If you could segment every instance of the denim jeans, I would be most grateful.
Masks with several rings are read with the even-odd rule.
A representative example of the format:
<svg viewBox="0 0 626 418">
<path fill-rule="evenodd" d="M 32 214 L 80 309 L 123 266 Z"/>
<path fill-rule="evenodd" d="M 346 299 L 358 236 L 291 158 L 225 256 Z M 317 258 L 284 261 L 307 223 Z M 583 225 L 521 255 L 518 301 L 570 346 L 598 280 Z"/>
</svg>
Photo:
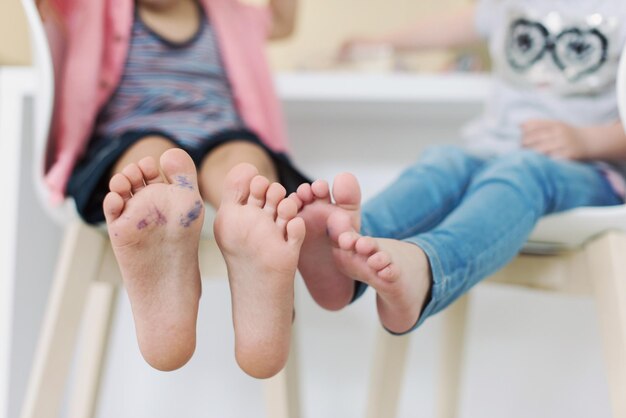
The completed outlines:
<svg viewBox="0 0 626 418">
<path fill-rule="evenodd" d="M 599 168 L 591 164 L 551 159 L 535 152 L 523 150 L 491 159 L 478 158 L 459 148 L 448 146 L 429 148 L 417 162 L 406 170 L 387 188 L 363 206 L 362 219 L 362 233 L 370 236 L 397 239 L 416 244 L 427 254 L 432 272 L 432 285 L 430 297 L 415 328 L 428 317 L 442 310 L 480 281 L 500 269 L 516 256 L 541 216 L 582 206 L 608 206 L 622 203 Z M 365 289 L 365 285 L 357 289 L 357 298 Z"/>
</svg>

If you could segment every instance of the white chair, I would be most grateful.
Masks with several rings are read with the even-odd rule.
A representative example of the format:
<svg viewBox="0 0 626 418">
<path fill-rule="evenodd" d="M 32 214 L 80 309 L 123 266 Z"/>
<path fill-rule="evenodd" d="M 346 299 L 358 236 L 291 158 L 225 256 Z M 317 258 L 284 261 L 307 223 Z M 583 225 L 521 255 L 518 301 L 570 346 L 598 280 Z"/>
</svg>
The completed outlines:
<svg viewBox="0 0 626 418">
<path fill-rule="evenodd" d="M 22 411 L 21 418 L 54 418 L 59 416 L 75 346 L 81 347 L 74 361 L 73 392 L 69 396 L 69 418 L 89 418 L 95 415 L 101 378 L 105 363 L 109 335 L 121 281 L 119 272 L 106 232 L 82 223 L 67 206 L 61 210 L 51 211 L 53 217 L 67 225 L 43 323 Z M 53 65 L 46 35 L 33 0 L 21 0 L 30 26 L 34 64 L 38 73 L 38 87 L 35 108 L 35 143 L 37 168 L 36 179 L 43 180 L 44 158 L 53 105 L 54 85 Z M 269 418 L 295 418 L 299 416 L 299 399 L 294 338 L 289 360 L 285 370 L 265 383 L 266 414 Z M 203 277 L 226 277 L 225 265 L 211 233 L 204 233 L 200 248 L 201 273 Z M 40 181 L 36 186 L 44 202 L 44 187 Z M 211 225 L 211 215 L 204 224 Z M 80 335 L 80 344 L 76 343 Z"/>
<path fill-rule="evenodd" d="M 612 413 L 615 418 L 626 418 L 626 204 L 614 207 L 598 208 L 582 208 L 546 217 L 540 221 L 521 254 L 506 267 L 487 280 L 493 282 L 567 294 L 587 294 L 595 299 L 603 344 Z M 436 418 L 452 418 L 459 415 L 458 407 L 463 360 L 464 342 L 470 291 L 442 313 L 443 325 L 436 391 Z M 392 418 L 396 416 L 403 378 L 410 335 L 396 337 L 381 329 L 376 336 L 376 351 L 372 366 L 367 411 L 367 418 Z M 626 122 L 626 49 L 620 64 L 618 84 L 619 103 L 622 120 Z"/>
</svg>

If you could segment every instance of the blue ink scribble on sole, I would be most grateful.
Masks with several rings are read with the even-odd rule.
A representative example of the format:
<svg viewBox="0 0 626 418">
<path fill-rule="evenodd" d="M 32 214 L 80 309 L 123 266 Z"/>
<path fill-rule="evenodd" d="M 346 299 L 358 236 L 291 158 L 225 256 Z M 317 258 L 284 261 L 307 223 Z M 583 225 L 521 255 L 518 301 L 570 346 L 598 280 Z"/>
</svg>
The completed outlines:
<svg viewBox="0 0 626 418">
<path fill-rule="evenodd" d="M 189 227 L 195 220 L 199 218 L 203 210 L 203 206 L 202 202 L 198 200 L 195 203 L 193 208 L 185 215 L 181 215 L 180 224 L 184 227 Z"/>
<path fill-rule="evenodd" d="M 167 224 L 167 220 L 163 213 L 158 209 L 155 206 L 154 210 L 155 222 L 156 224 L 161 226 Z"/>
<path fill-rule="evenodd" d="M 175 176 L 176 185 L 181 188 L 192 190 L 194 190 L 194 186 L 189 180 L 186 176 L 182 175 L 179 175 Z"/>
<path fill-rule="evenodd" d="M 150 211 L 148 217 L 145 218 L 138 222 L 136 226 L 138 230 L 142 230 L 152 224 L 154 224 L 158 226 L 162 226 L 167 224 L 167 219 L 163 213 L 155 206 Z"/>
</svg>

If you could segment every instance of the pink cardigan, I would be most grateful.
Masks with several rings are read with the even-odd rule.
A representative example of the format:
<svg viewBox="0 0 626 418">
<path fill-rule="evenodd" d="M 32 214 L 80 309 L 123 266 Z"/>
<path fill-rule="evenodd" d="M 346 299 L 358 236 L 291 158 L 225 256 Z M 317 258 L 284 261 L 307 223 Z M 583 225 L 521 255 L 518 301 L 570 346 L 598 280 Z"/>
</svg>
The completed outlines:
<svg viewBox="0 0 626 418">
<path fill-rule="evenodd" d="M 128 50 L 134 11 L 134 0 L 50 0 L 54 16 L 44 16 L 55 67 L 56 96 L 49 151 L 50 158 L 46 170 L 46 183 L 50 189 L 52 202 L 60 202 L 64 198 L 66 185 L 76 163 L 85 150 L 97 115 L 115 90 L 122 74 Z M 280 105 L 275 93 L 271 73 L 265 55 L 265 42 L 272 22 L 268 8 L 245 5 L 236 0 L 200 0 L 216 31 L 220 49 L 233 91 L 235 105 L 247 126 L 256 133 L 271 148 L 278 151 L 286 151 L 287 143 Z"/>
</svg>

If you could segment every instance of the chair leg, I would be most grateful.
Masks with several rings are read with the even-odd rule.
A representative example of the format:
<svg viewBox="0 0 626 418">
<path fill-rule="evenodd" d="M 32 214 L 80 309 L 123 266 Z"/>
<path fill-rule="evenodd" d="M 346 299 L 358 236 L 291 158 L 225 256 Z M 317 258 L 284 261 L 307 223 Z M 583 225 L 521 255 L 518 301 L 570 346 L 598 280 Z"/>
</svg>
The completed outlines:
<svg viewBox="0 0 626 418">
<path fill-rule="evenodd" d="M 407 352 L 409 341 L 409 335 L 399 336 L 395 336 L 390 334 L 381 327 L 377 330 L 375 354 L 371 374 L 367 409 L 366 414 L 367 418 L 392 418 L 396 416 L 406 366 Z"/>
<path fill-rule="evenodd" d="M 297 343 L 297 329 L 295 325 L 292 329 L 291 346 L 288 360 L 286 366 L 280 373 L 264 382 L 264 391 L 266 407 L 266 416 L 272 418 L 297 418 L 300 416 L 298 372 Z"/>
<path fill-rule="evenodd" d="M 469 295 L 465 295 L 459 299 L 442 313 L 443 327 L 441 354 L 438 372 L 438 379 L 436 407 L 437 418 L 453 418 L 458 416 L 461 382 L 461 376 L 465 334 L 467 318 Z"/>
<path fill-rule="evenodd" d="M 41 331 L 21 416 L 23 418 L 54 418 L 58 417 L 66 381 L 71 362 L 76 337 L 90 284 L 97 276 L 100 266 L 105 240 L 100 232 L 77 221 L 67 228 Z"/>
<path fill-rule="evenodd" d="M 605 358 L 613 417 L 626 417 L 626 264 L 623 259 L 626 252 L 626 235 L 622 233 L 609 233 L 598 239 L 588 245 L 589 262 L 601 332 L 603 337 Z"/>
<path fill-rule="evenodd" d="M 92 284 L 89 294 L 78 346 L 80 350 L 77 355 L 73 385 L 69 400 L 69 418 L 91 418 L 96 415 L 98 396 L 107 354 L 109 337 L 113 321 L 118 294 L 118 289 L 114 284 L 103 282 L 97 282 Z"/>
</svg>

